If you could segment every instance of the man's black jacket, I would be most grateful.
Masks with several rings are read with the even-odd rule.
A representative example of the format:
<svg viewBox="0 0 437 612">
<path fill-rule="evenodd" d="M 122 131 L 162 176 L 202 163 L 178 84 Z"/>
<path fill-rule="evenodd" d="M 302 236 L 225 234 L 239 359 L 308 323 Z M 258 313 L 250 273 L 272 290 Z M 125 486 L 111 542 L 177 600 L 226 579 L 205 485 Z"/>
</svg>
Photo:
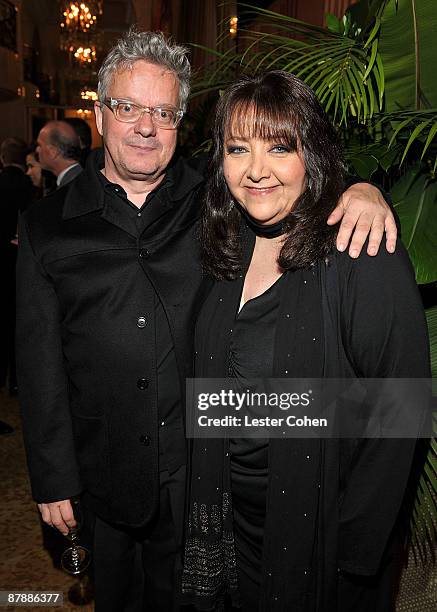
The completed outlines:
<svg viewBox="0 0 437 612">
<path fill-rule="evenodd" d="M 34 499 L 39 502 L 61 501 L 84 491 L 95 511 L 103 520 L 134 526 L 145 525 L 157 507 L 159 482 L 158 463 L 158 424 L 155 351 L 154 292 L 162 302 L 172 332 L 182 389 L 185 377 L 191 374 L 194 313 L 201 300 L 203 284 L 195 231 L 201 204 L 200 190 L 203 178 L 199 171 L 180 159 L 171 168 L 172 181 L 155 195 L 165 205 L 157 207 L 156 219 L 149 210 L 150 222 L 139 238 L 133 235 L 105 202 L 103 189 L 96 189 L 95 162 L 91 159 L 83 173 L 73 182 L 32 207 L 23 217 L 19 237 L 17 296 L 17 356 L 20 396 L 25 440 Z"/>
</svg>

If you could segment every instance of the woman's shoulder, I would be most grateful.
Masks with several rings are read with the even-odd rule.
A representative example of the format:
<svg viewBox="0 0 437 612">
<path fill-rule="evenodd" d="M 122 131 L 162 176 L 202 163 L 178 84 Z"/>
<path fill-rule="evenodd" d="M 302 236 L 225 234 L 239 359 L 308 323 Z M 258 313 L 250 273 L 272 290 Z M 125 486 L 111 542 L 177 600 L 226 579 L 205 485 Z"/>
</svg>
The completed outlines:
<svg viewBox="0 0 437 612">
<path fill-rule="evenodd" d="M 370 257 L 367 253 L 368 242 L 365 243 L 360 254 L 357 258 L 350 257 L 347 251 L 339 252 L 336 248 L 331 255 L 331 262 L 338 271 L 338 275 L 340 280 L 349 284 L 353 281 L 375 283 L 378 285 L 381 281 L 385 284 L 392 287 L 400 283 L 411 283 L 416 284 L 414 271 L 411 260 L 405 247 L 399 239 L 394 253 L 389 253 L 386 249 L 384 244 L 381 245 L 376 255 Z"/>
</svg>

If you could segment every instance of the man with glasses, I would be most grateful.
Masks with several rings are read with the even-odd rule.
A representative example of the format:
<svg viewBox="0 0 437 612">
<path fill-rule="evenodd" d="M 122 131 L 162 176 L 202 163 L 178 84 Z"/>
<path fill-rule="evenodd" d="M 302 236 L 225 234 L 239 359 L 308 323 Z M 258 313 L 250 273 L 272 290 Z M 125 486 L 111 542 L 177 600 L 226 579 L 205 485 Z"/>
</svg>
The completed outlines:
<svg viewBox="0 0 437 612">
<path fill-rule="evenodd" d="M 70 499 L 81 494 L 85 516 L 93 525 L 93 547 L 96 611 L 148 610 L 154 612 L 178 610 L 178 580 L 183 521 L 186 454 L 182 397 L 186 378 L 191 375 L 193 322 L 205 290 L 196 240 L 196 225 L 201 209 L 203 176 L 196 165 L 175 157 L 177 130 L 188 100 L 190 68 L 185 49 L 166 40 L 161 34 L 131 30 L 109 53 L 99 73 L 99 100 L 95 106 L 97 127 L 104 140 L 104 150 L 90 153 L 84 172 L 66 189 L 55 193 L 25 215 L 20 232 L 20 251 L 18 267 L 18 363 L 24 430 L 33 494 L 45 522 L 65 533 L 75 524 Z M 362 187 L 356 187 L 347 223 L 363 214 L 375 219 L 372 240 L 379 244 L 377 224 L 394 223 L 386 205 L 378 203 L 379 195 L 369 185 L 366 196 L 376 202 L 362 202 Z M 136 573 L 139 553 L 142 559 L 141 581 Z M 357 235 L 353 248 L 363 243 L 364 236 Z M 346 226 L 341 235 L 346 242 L 350 232 Z M 137 591 L 144 584 L 144 597 Z"/>
</svg>

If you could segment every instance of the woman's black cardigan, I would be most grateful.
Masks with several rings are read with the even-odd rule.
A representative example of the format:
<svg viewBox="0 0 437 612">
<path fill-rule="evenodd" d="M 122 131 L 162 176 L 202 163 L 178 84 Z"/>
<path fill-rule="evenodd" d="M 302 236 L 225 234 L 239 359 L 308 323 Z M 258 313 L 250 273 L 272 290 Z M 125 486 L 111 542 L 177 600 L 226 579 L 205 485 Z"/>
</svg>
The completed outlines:
<svg viewBox="0 0 437 612">
<path fill-rule="evenodd" d="M 379 570 L 400 509 L 415 448 L 415 439 L 383 439 L 341 440 L 282 439 L 269 441 L 269 485 L 264 542 L 261 612 L 323 612 L 334 609 L 338 571 L 374 577 Z M 282 288 L 275 343 L 274 377 L 341 378 L 356 377 L 379 378 L 430 378 L 429 349 L 425 318 L 412 267 L 405 249 L 400 244 L 393 255 L 381 249 L 376 257 L 369 257 L 364 251 L 356 261 L 346 254 L 334 253 L 328 266 L 322 261 L 311 269 L 288 272 Z M 213 506 L 222 503 L 214 497 L 216 489 L 221 495 L 221 463 L 216 461 L 220 446 L 209 440 L 194 440 L 191 473 L 190 525 L 187 536 L 187 560 L 184 587 L 188 599 L 204 609 L 214 609 L 214 600 L 220 591 L 217 565 L 211 568 L 213 580 L 208 584 L 208 561 L 215 556 L 208 553 L 207 518 L 202 530 L 193 525 L 193 509 L 203 508 L 205 517 Z M 230 335 L 244 280 L 243 275 L 235 281 L 217 282 L 201 311 L 196 330 L 196 376 L 205 378 L 226 377 Z M 248 256 L 253 248 L 254 235 L 249 237 Z M 213 551 L 220 551 L 212 533 Z M 196 567 L 201 569 L 202 577 L 196 577 Z"/>
</svg>

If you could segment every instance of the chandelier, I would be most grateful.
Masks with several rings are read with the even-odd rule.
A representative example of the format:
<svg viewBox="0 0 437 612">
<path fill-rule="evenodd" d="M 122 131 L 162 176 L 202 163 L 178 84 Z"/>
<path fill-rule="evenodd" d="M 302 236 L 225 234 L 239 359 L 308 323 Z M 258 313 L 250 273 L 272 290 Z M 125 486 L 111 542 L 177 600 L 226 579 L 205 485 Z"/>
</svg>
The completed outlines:
<svg viewBox="0 0 437 612">
<path fill-rule="evenodd" d="M 78 48 L 71 47 L 70 50 L 73 54 L 74 58 L 83 63 L 91 63 L 96 61 L 96 51 L 95 46 L 90 46 L 92 47 L 87 46 L 83 47 L 83 46 L 76 47 Z"/>
<path fill-rule="evenodd" d="M 98 96 L 97 92 L 93 89 L 90 89 L 86 87 L 85 86 L 82 90 L 80 95 L 82 100 L 90 101 L 94 101 L 98 100 Z"/>
<path fill-rule="evenodd" d="M 80 2 L 69 0 L 61 0 L 61 20 L 60 24 L 61 32 L 61 49 L 69 52 L 72 62 L 79 66 L 86 66 L 95 62 L 97 58 L 97 50 L 99 39 L 99 34 L 97 28 L 97 23 L 103 12 L 103 0 L 88 0 Z"/>
<path fill-rule="evenodd" d="M 66 28 L 72 30 L 80 30 L 84 33 L 95 24 L 97 20 L 97 15 L 93 13 L 89 6 L 83 2 L 68 2 L 63 13 L 64 21 L 60 24 L 62 28 Z"/>
</svg>

